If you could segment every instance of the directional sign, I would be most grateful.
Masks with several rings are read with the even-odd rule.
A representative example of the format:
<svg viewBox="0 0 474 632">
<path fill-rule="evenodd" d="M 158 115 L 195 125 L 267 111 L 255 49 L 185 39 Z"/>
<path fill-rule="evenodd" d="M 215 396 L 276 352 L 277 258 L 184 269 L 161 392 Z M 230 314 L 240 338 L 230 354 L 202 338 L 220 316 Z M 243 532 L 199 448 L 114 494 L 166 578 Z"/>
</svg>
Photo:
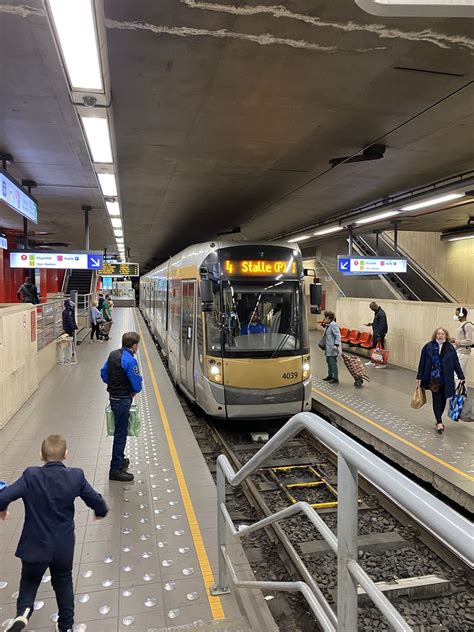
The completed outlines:
<svg viewBox="0 0 474 632">
<path fill-rule="evenodd" d="M 41 252 L 16 251 L 10 253 L 10 268 L 17 268 L 56 269 L 80 269 L 99 270 L 103 264 L 103 255 L 100 253 L 63 253 Z"/>
<path fill-rule="evenodd" d="M 105 262 L 102 267 L 99 271 L 100 276 L 116 277 L 131 276 L 139 276 L 139 263 L 131 263 Z"/>
<path fill-rule="evenodd" d="M 366 257 L 350 257 L 338 255 L 338 271 L 345 275 L 378 275 L 394 273 L 406 273 L 407 269 L 407 260 L 402 258 Z"/>
<path fill-rule="evenodd" d="M 0 248 L 3 249 L 8 249 L 8 242 L 6 238 L 2 236 L 0 236 Z"/>
<path fill-rule="evenodd" d="M 5 202 L 8 206 L 34 223 L 38 223 L 38 207 L 36 201 L 30 196 L 5 172 L 1 170 L 0 175 L 0 201 Z"/>
</svg>

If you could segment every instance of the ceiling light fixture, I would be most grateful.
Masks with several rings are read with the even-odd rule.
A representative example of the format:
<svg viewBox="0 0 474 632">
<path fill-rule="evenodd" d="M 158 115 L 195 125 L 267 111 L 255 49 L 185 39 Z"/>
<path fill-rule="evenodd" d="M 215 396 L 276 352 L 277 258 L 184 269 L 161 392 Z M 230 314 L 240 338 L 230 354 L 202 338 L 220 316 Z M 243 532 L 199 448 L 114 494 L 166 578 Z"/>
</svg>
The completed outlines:
<svg viewBox="0 0 474 632">
<path fill-rule="evenodd" d="M 122 222 L 121 218 L 111 218 L 111 222 L 113 227 L 119 229 L 123 228 L 122 227 Z"/>
<path fill-rule="evenodd" d="M 447 194 L 416 203 L 405 206 L 400 209 L 403 211 L 409 211 L 416 210 L 427 207 L 447 202 L 464 197 L 464 193 L 454 193 L 450 194 Z"/>
<path fill-rule="evenodd" d="M 120 207 L 118 202 L 106 202 L 107 209 L 111 217 L 114 216 L 120 216 Z"/>
<path fill-rule="evenodd" d="M 317 231 L 312 235 L 316 236 L 320 236 L 340 231 L 344 229 L 344 227 L 342 226 L 334 226 L 326 228 Z"/>
<path fill-rule="evenodd" d="M 301 236 L 293 238 L 287 240 L 289 244 L 290 243 L 294 243 L 298 242 L 303 241 L 310 238 L 310 235 L 304 235 L 302 236 Z"/>
<path fill-rule="evenodd" d="M 457 241 L 470 239 L 474 239 L 474 230 L 470 229 L 465 230 L 459 230 L 446 233 L 442 234 L 440 239 L 443 241 Z"/>
<path fill-rule="evenodd" d="M 117 189 L 115 175 L 113 174 L 99 173 L 97 174 L 102 192 L 104 196 L 117 197 Z"/>
<path fill-rule="evenodd" d="M 97 163 L 112 163 L 113 159 L 108 120 L 105 118 L 80 116 L 82 122 L 93 161 Z"/>
<path fill-rule="evenodd" d="M 358 225 L 366 224 L 374 222 L 388 218 L 400 214 L 400 211 L 390 211 L 386 212 L 375 215 L 358 220 L 355 221 L 355 224 Z"/>
<path fill-rule="evenodd" d="M 114 229 L 114 233 L 116 237 L 123 237 L 123 230 L 121 229 Z"/>
<path fill-rule="evenodd" d="M 70 84 L 72 89 L 80 91 L 94 90 L 103 92 L 103 84 L 100 58 L 92 0 L 77 0 L 73 2 L 66 2 L 62 0 L 48 0 L 47 4 L 53 21 L 61 54 Z"/>
</svg>

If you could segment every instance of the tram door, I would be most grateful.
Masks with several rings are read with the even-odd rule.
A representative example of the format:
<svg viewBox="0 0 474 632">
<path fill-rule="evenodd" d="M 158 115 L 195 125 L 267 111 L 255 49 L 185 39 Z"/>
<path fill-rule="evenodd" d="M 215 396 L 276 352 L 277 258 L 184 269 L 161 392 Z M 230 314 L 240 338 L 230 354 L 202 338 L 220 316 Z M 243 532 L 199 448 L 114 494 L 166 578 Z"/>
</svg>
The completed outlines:
<svg viewBox="0 0 474 632">
<path fill-rule="evenodd" d="M 181 381 L 191 395 L 195 396 L 194 373 L 194 356 L 195 300 L 195 281 L 182 281 L 182 312 L 181 335 L 181 352 L 180 356 L 181 376 Z"/>
</svg>

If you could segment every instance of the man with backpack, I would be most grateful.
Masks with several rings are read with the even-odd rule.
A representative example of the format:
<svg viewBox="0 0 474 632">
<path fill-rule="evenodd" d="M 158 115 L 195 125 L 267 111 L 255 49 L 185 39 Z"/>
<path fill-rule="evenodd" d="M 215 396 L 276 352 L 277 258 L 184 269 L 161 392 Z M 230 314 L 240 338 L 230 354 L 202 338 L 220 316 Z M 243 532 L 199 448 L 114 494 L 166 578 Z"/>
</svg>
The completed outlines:
<svg viewBox="0 0 474 632">
<path fill-rule="evenodd" d="M 36 287 L 29 276 L 27 276 L 23 284 L 19 287 L 17 291 L 17 295 L 18 299 L 24 303 L 39 304 L 39 300 L 38 291 Z"/>
</svg>

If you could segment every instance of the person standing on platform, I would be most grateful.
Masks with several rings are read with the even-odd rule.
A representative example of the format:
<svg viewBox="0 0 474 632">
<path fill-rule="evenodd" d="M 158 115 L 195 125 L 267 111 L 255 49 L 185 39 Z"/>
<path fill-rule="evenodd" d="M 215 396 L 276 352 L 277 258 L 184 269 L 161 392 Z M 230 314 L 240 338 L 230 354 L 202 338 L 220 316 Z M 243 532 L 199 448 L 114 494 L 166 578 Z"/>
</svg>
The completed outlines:
<svg viewBox="0 0 474 632">
<path fill-rule="evenodd" d="M 364 325 L 368 327 L 372 327 L 373 333 L 373 341 L 372 348 L 376 348 L 379 344 L 385 350 L 385 337 L 388 332 L 388 325 L 386 313 L 376 302 L 372 301 L 369 305 L 369 307 L 374 313 L 374 317 L 372 323 L 365 323 Z M 367 366 L 372 366 L 375 364 L 369 361 L 364 364 Z M 386 365 L 374 365 L 378 368 L 385 368 Z"/>
<path fill-rule="evenodd" d="M 452 320 L 458 321 L 460 325 L 457 330 L 454 340 L 452 341 L 456 350 L 461 368 L 464 373 L 467 369 L 473 343 L 473 323 L 467 320 L 468 310 L 464 307 L 460 307 L 456 309 L 456 313 Z"/>
<path fill-rule="evenodd" d="M 29 276 L 27 276 L 23 284 L 19 287 L 17 291 L 17 295 L 18 299 L 24 303 L 39 304 L 39 297 L 38 292 L 36 287 Z"/>
<path fill-rule="evenodd" d="M 62 313 L 62 319 L 63 329 L 69 336 L 74 337 L 74 333 L 78 328 L 75 318 L 75 306 L 74 302 L 67 298 L 64 302 L 64 309 Z"/>
<path fill-rule="evenodd" d="M 74 598 L 72 572 L 75 543 L 74 506 L 75 499 L 79 497 L 93 510 L 97 519 L 106 517 L 108 509 L 103 497 L 93 489 L 86 479 L 82 469 L 64 466 L 67 455 L 66 440 L 60 435 L 54 434 L 47 437 L 41 444 L 41 458 L 44 463 L 43 467 L 28 467 L 16 482 L 0 491 L 0 519 L 5 520 L 8 516 L 8 505 L 21 497 L 25 507 L 25 521 L 16 552 L 22 563 L 20 586 L 17 601 L 17 616 L 6 629 L 11 632 L 19 632 L 25 629 L 34 611 L 34 604 L 38 588 L 45 572 L 49 568 L 58 607 L 57 632 L 71 632 L 74 624 Z"/>
<path fill-rule="evenodd" d="M 99 293 L 98 298 L 98 304 L 97 306 L 99 311 L 101 312 L 102 310 L 103 304 L 105 299 L 104 298 L 103 293 Z"/>
<path fill-rule="evenodd" d="M 124 452 L 127 440 L 130 410 L 134 396 L 142 390 L 142 378 L 135 355 L 137 351 L 140 337 L 136 332 L 129 332 L 122 335 L 122 348 L 111 352 L 101 371 L 101 379 L 107 384 L 110 400 L 110 405 L 114 416 L 115 428 L 109 475 L 109 480 L 128 482 L 133 480 L 135 476 L 127 471 L 129 464 L 129 459 L 125 458 Z"/>
<path fill-rule="evenodd" d="M 89 309 L 89 315 L 91 327 L 91 334 L 90 339 L 92 343 L 94 339 L 94 334 L 96 335 L 96 339 L 98 342 L 102 342 L 100 335 L 100 323 L 102 319 L 102 315 L 98 308 L 98 302 L 95 300 L 93 300 Z"/>
<path fill-rule="evenodd" d="M 449 333 L 445 328 L 439 328 L 433 332 L 431 340 L 422 347 L 416 380 L 416 385 L 432 391 L 432 400 L 437 432 L 441 435 L 445 428 L 442 419 L 447 400 L 455 395 L 454 374 L 456 374 L 460 382 L 464 382 L 465 378 L 454 346 L 449 342 L 450 338 Z"/>
<path fill-rule="evenodd" d="M 335 384 L 339 383 L 338 376 L 338 371 L 337 360 L 338 356 L 341 351 L 341 336 L 339 327 L 335 321 L 335 314 L 331 311 L 324 311 L 324 317 L 323 326 L 325 326 L 325 332 L 324 336 L 325 344 L 325 349 L 324 349 L 326 360 L 328 367 L 328 376 L 322 379 L 331 384 Z"/>
</svg>

